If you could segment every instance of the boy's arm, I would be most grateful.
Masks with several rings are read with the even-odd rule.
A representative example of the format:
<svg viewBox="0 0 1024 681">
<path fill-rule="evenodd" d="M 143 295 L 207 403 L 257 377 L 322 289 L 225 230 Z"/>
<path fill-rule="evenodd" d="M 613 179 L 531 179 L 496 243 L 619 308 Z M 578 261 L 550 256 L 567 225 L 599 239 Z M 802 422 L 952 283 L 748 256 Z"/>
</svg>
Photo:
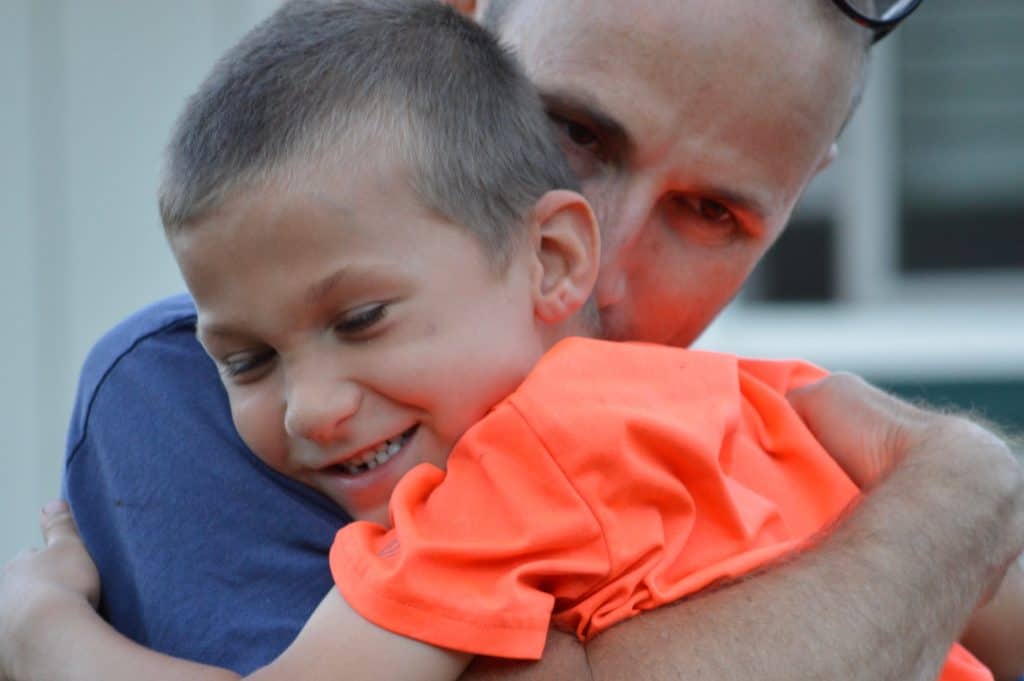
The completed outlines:
<svg viewBox="0 0 1024 681">
<path fill-rule="evenodd" d="M 1003 571 L 1024 546 L 1024 475 L 1002 442 L 966 421 L 918 410 L 847 376 L 839 376 L 801 390 L 790 399 L 818 438 L 858 482 L 869 487 L 867 497 L 828 534 L 801 553 L 744 580 L 621 623 L 587 645 L 585 663 L 572 648 L 560 652 L 575 670 L 573 678 L 716 679 L 859 679 L 935 679 L 948 651 L 985 592 L 997 586 Z M 545 678 L 542 669 L 520 663 L 504 666 L 490 679 Z"/>
<path fill-rule="evenodd" d="M 542 659 L 535 661 L 515 660 L 480 656 L 476 657 L 461 677 L 459 681 L 513 681 L 520 679 L 527 681 L 562 681 L 569 679 L 576 681 L 592 681 L 586 650 L 575 635 L 561 631 L 553 627 L 549 629 Z"/>
<path fill-rule="evenodd" d="M 325 681 L 336 679 L 345 681 L 391 679 L 414 681 L 437 681 L 457 678 L 471 661 L 471 655 L 436 647 L 395 634 L 370 623 L 351 608 L 336 589 L 331 589 L 291 646 L 274 662 L 246 678 L 256 681 Z"/>
<path fill-rule="evenodd" d="M 98 575 L 77 533 L 67 505 L 43 514 L 42 524 L 46 548 L 22 554 L 6 567 L 0 587 L 0 609 L 6 614 L 0 632 L 0 678 L 9 681 L 51 680 L 56 681 L 127 681 L 142 678 L 157 681 L 228 681 L 242 678 L 234 672 L 167 656 L 145 648 L 118 633 L 95 612 L 99 588 Z M 276 661 L 247 677 L 256 681 L 351 681 L 399 678 L 414 681 L 438 681 L 457 678 L 471 659 L 469 655 L 437 648 L 397 635 L 373 625 L 351 609 L 337 591 L 332 588 L 290 647 Z"/>
</svg>

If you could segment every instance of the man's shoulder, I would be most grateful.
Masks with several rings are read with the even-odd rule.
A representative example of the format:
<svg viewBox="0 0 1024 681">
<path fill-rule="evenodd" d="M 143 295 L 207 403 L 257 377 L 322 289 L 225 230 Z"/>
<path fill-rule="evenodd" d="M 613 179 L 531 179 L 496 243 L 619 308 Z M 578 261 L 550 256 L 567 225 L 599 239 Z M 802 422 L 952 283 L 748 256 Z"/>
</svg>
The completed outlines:
<svg viewBox="0 0 1024 681">
<path fill-rule="evenodd" d="M 110 371 L 127 355 L 147 344 L 159 341 L 189 345 L 193 344 L 196 315 L 195 307 L 191 297 L 186 294 L 180 294 L 160 300 L 141 309 L 121 321 L 100 338 L 88 354 L 82 368 L 79 386 L 79 394 L 89 394 L 95 391 Z"/>
<path fill-rule="evenodd" d="M 734 381 L 737 364 L 736 356 L 649 343 L 612 341 L 573 337 L 562 340 L 543 356 L 517 392 L 561 399 L 571 403 L 591 401 L 597 389 L 600 396 L 620 395 L 627 403 L 637 398 L 637 393 L 652 395 L 658 390 L 668 390 L 672 394 L 679 392 L 684 396 L 692 393 L 692 389 L 682 384 L 696 380 Z"/>
<path fill-rule="evenodd" d="M 739 381 L 746 379 L 758 380 L 780 393 L 823 378 L 827 372 L 805 361 L 793 359 L 762 359 L 741 357 L 730 353 L 638 342 L 624 342 L 572 337 L 563 340 L 545 354 L 518 392 L 530 391 L 550 396 L 560 396 L 571 401 L 585 399 L 597 389 L 627 397 L 630 403 L 636 403 L 635 389 L 650 395 L 652 390 L 667 389 L 666 396 L 673 397 L 679 389 L 685 392 L 679 398 L 690 400 L 694 395 L 693 386 L 698 384 L 704 388 L 717 387 L 731 396 Z M 579 394 L 566 395 L 568 390 Z"/>
<path fill-rule="evenodd" d="M 112 385 L 119 391 L 129 382 L 136 387 L 122 392 L 134 395 L 151 394 L 155 391 L 164 392 L 169 384 L 182 385 L 186 382 L 205 381 L 205 374 L 209 374 L 216 380 L 195 337 L 196 312 L 192 299 L 187 295 L 181 294 L 160 300 L 141 309 L 121 321 L 100 338 L 89 352 L 81 368 L 69 432 L 69 449 L 74 448 L 82 437 L 98 394 Z"/>
</svg>

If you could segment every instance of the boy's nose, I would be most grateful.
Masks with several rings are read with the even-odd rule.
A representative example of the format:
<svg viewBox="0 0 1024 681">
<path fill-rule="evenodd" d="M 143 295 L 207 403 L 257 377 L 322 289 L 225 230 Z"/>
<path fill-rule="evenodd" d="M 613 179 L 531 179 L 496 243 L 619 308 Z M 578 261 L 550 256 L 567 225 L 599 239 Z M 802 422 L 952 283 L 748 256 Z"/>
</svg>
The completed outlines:
<svg viewBox="0 0 1024 681">
<path fill-rule="evenodd" d="M 359 411 L 362 400 L 362 390 L 355 382 L 344 380 L 331 380 L 327 377 L 317 377 L 292 386 L 288 393 L 285 417 L 285 430 L 292 437 L 307 439 L 322 445 L 329 444 L 342 437 L 348 420 Z"/>
</svg>

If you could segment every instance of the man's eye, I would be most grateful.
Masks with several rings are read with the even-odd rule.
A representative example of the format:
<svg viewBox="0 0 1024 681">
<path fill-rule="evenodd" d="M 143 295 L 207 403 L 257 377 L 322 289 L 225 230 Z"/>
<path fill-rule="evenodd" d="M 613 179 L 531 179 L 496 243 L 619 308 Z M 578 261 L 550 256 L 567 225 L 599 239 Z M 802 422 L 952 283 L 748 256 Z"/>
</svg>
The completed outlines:
<svg viewBox="0 0 1024 681">
<path fill-rule="evenodd" d="M 677 199 L 683 203 L 694 213 L 698 215 L 703 219 L 712 223 L 730 223 L 735 221 L 735 217 L 729 208 L 724 204 L 716 200 L 704 198 L 687 196 L 682 196 Z"/>
<path fill-rule="evenodd" d="M 725 203 L 715 199 L 680 193 L 671 196 L 666 206 L 667 214 L 674 229 L 687 237 L 709 244 L 721 244 L 728 243 L 744 234 L 743 226 L 739 219 Z"/>
<path fill-rule="evenodd" d="M 234 378 L 243 377 L 254 373 L 259 369 L 269 363 L 273 358 L 275 353 L 269 350 L 264 352 L 252 353 L 241 353 L 226 357 L 220 361 L 223 372 L 229 377 Z"/>
<path fill-rule="evenodd" d="M 563 117 L 553 113 L 549 113 L 549 117 L 552 123 L 560 134 L 575 146 L 586 149 L 594 152 L 600 143 L 600 139 L 598 135 L 592 128 L 585 124 L 574 120 Z"/>
<path fill-rule="evenodd" d="M 363 306 L 348 313 L 335 324 L 335 330 L 339 333 L 346 335 L 355 335 L 369 330 L 386 316 L 388 305 L 380 303 Z"/>
<path fill-rule="evenodd" d="M 712 222 L 722 222 L 731 221 L 733 218 L 731 211 L 723 204 L 717 201 L 705 199 L 699 199 L 697 210 L 703 218 Z"/>
<path fill-rule="evenodd" d="M 590 128 L 580 123 L 572 121 L 566 121 L 564 125 L 567 137 L 575 144 L 579 146 L 588 148 L 596 146 L 598 142 L 598 137 Z"/>
<path fill-rule="evenodd" d="M 609 149 L 598 132 L 588 125 L 549 112 L 550 120 L 555 129 L 555 133 L 572 171 L 577 178 L 584 181 L 602 172 L 610 161 Z"/>
</svg>

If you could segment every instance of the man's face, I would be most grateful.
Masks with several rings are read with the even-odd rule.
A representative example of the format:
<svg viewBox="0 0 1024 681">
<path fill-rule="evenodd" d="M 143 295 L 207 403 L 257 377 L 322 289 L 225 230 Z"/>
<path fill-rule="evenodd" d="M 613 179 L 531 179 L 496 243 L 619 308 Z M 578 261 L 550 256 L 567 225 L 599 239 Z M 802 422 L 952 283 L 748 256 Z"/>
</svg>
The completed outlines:
<svg viewBox="0 0 1024 681">
<path fill-rule="evenodd" d="M 376 174 L 355 163 L 351 169 L 312 173 L 294 182 L 247 191 L 171 238 L 171 246 L 198 308 L 197 336 L 220 369 L 238 432 L 255 454 L 271 467 L 318 490 L 357 518 L 388 523 L 387 503 L 399 478 L 424 461 L 443 467 L 455 441 L 524 378 L 545 349 L 534 314 L 528 249 L 521 249 L 501 274 L 475 236 L 421 206 L 405 188 L 405 176 L 389 168 Z"/>
<path fill-rule="evenodd" d="M 512 45 L 547 103 L 566 150 L 601 223 L 604 242 L 598 298 L 606 333 L 612 338 L 689 345 L 730 300 L 786 224 L 797 199 L 815 173 L 828 162 L 834 138 L 848 110 L 859 67 L 856 40 L 842 38 L 806 0 L 630 0 L 520 0 L 502 26 L 503 40 Z"/>
</svg>

